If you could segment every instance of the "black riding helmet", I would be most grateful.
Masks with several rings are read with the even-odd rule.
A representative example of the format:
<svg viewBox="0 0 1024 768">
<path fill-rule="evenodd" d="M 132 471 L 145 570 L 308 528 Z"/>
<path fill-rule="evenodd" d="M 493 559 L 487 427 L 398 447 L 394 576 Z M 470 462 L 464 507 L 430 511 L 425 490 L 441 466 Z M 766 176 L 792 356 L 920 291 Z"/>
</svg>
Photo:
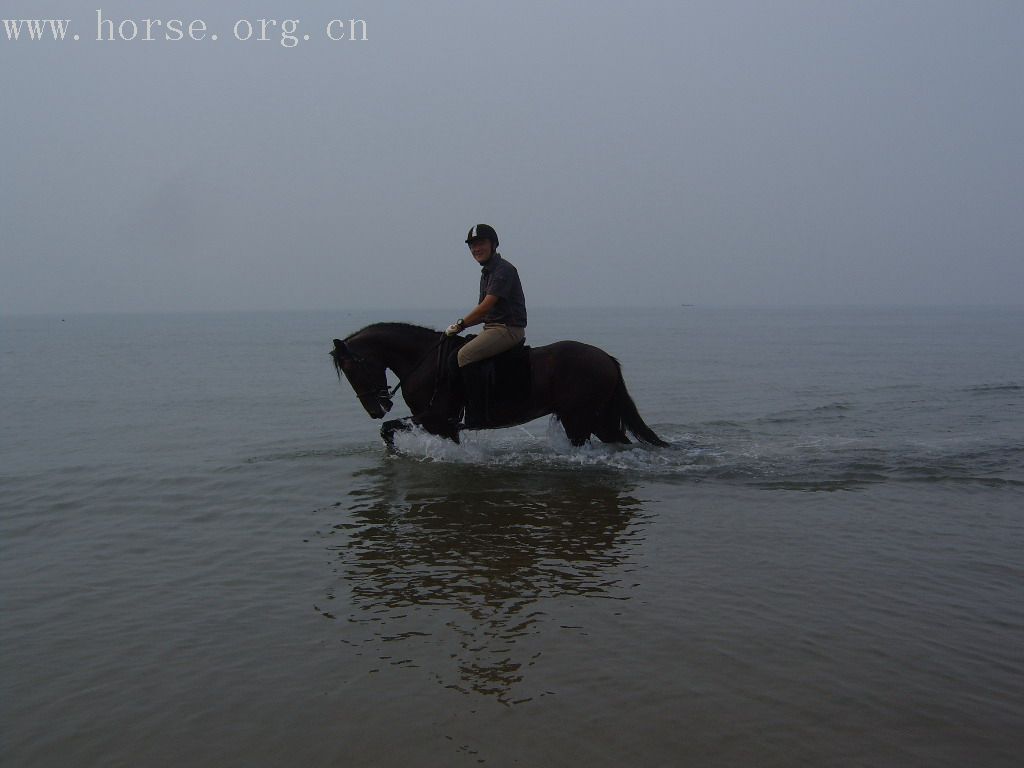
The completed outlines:
<svg viewBox="0 0 1024 768">
<path fill-rule="evenodd" d="M 488 239 L 492 242 L 496 249 L 499 244 L 498 236 L 494 228 L 486 224 L 478 224 L 470 229 L 465 242 L 469 244 L 472 240 L 481 238 Z"/>
</svg>

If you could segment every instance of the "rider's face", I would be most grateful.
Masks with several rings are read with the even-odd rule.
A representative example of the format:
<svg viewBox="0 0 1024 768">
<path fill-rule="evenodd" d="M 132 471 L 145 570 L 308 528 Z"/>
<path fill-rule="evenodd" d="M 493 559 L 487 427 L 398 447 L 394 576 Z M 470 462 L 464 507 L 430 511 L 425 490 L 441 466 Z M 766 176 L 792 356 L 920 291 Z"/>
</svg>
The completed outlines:
<svg viewBox="0 0 1024 768">
<path fill-rule="evenodd" d="M 484 263 L 490 259 L 493 250 L 491 241 L 486 238 L 474 238 L 468 245 L 474 259 L 479 263 Z"/>
</svg>

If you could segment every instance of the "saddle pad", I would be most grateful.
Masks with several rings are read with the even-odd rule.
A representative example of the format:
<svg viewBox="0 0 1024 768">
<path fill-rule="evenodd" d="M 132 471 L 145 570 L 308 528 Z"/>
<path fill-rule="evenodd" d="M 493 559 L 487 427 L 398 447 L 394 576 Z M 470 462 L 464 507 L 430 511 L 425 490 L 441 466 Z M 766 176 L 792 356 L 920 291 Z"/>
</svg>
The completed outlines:
<svg viewBox="0 0 1024 768">
<path fill-rule="evenodd" d="M 488 382 L 491 396 L 496 401 L 514 401 L 529 398 L 532 392 L 532 370 L 530 358 L 530 347 L 522 343 L 482 363 L 485 380 Z"/>
</svg>

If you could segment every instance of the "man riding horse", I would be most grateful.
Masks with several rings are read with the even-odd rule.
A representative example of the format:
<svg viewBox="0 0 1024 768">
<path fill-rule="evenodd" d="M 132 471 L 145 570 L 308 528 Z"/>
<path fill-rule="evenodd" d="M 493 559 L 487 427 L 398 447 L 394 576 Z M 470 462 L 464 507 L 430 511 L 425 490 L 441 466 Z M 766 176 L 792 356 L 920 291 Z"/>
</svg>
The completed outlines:
<svg viewBox="0 0 1024 768">
<path fill-rule="evenodd" d="M 498 236 L 490 225 L 478 224 L 469 231 L 466 240 L 474 259 L 482 266 L 478 305 L 442 332 L 404 323 L 374 323 L 335 342 L 331 355 L 339 377 L 344 374 L 370 418 L 383 419 L 393 405 L 391 398 L 400 388 L 413 416 L 384 422 L 380 434 L 393 448 L 395 433 L 417 427 L 457 442 L 462 429 L 486 429 L 516 426 L 552 413 L 561 423 L 571 444 L 580 446 L 593 436 L 606 443 L 629 444 L 626 432 L 650 446 L 668 446 L 643 420 L 628 392 L 618 361 L 601 348 L 571 340 L 509 352 L 512 359 L 502 354 L 523 344 L 527 319 L 525 300 L 517 269 L 497 252 Z M 483 332 L 469 340 L 453 338 L 466 328 L 483 322 Z M 400 381 L 389 389 L 386 371 L 391 370 Z M 464 406 L 464 423 L 457 421 Z M 494 389 L 484 379 L 494 379 Z"/>
<path fill-rule="evenodd" d="M 445 334 L 451 337 L 481 322 L 485 325 L 482 331 L 458 350 L 457 361 L 462 380 L 466 404 L 464 424 L 467 428 L 485 427 L 487 419 L 482 392 L 481 362 L 495 356 L 524 342 L 527 313 L 524 294 L 518 272 L 515 267 L 496 251 L 500 241 L 494 228 L 486 224 L 478 224 L 469 230 L 466 241 L 474 259 L 481 267 L 478 304 L 468 313 L 447 328 Z"/>
</svg>

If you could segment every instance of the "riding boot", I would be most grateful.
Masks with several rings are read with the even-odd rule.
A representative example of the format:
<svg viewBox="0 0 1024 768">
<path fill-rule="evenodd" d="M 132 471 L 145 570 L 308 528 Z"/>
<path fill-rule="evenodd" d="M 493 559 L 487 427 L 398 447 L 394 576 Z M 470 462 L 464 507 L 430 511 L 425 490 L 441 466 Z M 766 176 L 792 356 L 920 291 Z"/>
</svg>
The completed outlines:
<svg viewBox="0 0 1024 768">
<path fill-rule="evenodd" d="M 473 363 L 460 368 L 466 405 L 465 409 L 464 424 L 466 428 L 473 429 L 486 428 L 488 423 L 487 404 L 486 380 L 480 363 Z"/>
<path fill-rule="evenodd" d="M 448 393 L 443 410 L 447 421 L 456 428 L 461 427 L 465 405 L 465 385 L 463 380 L 462 371 L 458 364 L 457 350 L 451 353 L 447 360 L 444 375 L 446 383 L 445 389 Z"/>
</svg>

